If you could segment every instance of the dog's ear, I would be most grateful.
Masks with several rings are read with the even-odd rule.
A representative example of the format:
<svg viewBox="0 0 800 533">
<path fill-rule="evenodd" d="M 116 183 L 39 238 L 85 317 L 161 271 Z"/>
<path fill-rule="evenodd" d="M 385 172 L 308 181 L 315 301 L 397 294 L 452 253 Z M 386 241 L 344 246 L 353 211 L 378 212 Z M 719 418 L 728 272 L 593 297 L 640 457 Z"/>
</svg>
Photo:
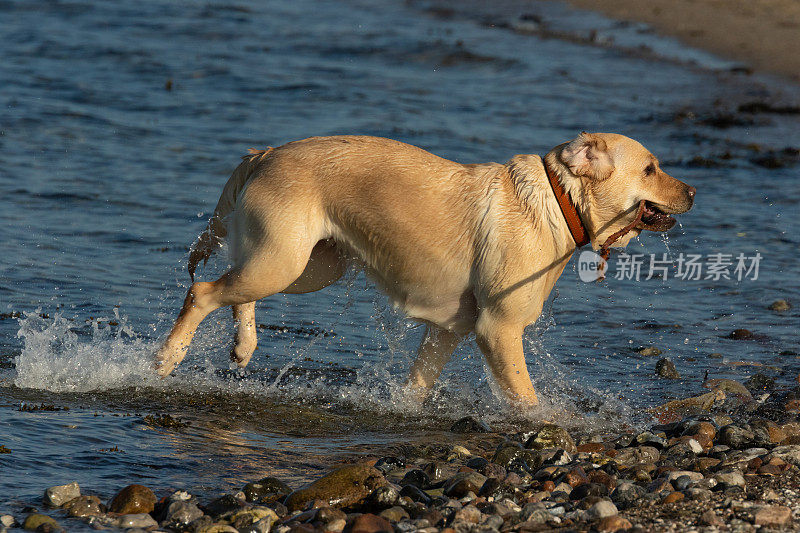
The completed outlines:
<svg viewBox="0 0 800 533">
<path fill-rule="evenodd" d="M 560 156 L 563 163 L 576 175 L 598 180 L 603 180 L 609 177 L 614 170 L 614 163 L 607 149 L 606 143 L 600 136 L 583 131 L 578 137 L 566 145 L 562 150 Z"/>
</svg>

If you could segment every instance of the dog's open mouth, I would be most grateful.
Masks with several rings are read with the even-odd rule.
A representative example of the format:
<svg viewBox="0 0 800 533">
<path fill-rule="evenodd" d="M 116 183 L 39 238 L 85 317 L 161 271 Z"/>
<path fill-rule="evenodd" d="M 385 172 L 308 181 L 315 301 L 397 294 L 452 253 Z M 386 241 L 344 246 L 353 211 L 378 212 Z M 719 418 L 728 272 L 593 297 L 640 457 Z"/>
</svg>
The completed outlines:
<svg viewBox="0 0 800 533">
<path fill-rule="evenodd" d="M 645 208 L 641 218 L 641 222 L 637 225 L 637 229 L 659 232 L 664 232 L 672 228 L 677 223 L 676 219 L 666 213 L 649 201 L 645 201 Z"/>
</svg>

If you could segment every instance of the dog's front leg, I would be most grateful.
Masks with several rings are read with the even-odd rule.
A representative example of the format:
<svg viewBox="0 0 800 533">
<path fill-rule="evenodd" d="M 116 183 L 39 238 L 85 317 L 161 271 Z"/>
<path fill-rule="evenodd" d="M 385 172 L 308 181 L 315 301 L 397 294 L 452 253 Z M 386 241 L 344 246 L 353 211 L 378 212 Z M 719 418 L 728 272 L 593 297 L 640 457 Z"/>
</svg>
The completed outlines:
<svg viewBox="0 0 800 533">
<path fill-rule="evenodd" d="M 510 321 L 505 317 L 496 315 L 488 310 L 484 310 L 479 317 L 475 330 L 477 343 L 484 355 L 495 380 L 512 403 L 528 406 L 538 405 L 538 399 L 533 387 L 525 361 L 522 340 L 523 326 Z"/>
<path fill-rule="evenodd" d="M 461 337 L 454 333 L 434 325 L 428 325 L 423 339 L 418 350 L 417 358 L 412 366 L 408 382 L 408 386 L 421 402 L 425 399 L 460 341 Z"/>
</svg>

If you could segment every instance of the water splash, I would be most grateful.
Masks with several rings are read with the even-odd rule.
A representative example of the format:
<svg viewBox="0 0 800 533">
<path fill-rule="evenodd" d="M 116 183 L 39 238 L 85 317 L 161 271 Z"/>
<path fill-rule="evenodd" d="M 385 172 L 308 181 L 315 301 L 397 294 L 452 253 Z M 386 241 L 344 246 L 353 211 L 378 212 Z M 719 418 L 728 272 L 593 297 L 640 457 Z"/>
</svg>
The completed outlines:
<svg viewBox="0 0 800 533">
<path fill-rule="evenodd" d="M 21 354 L 15 358 L 16 376 L 13 381 L 17 387 L 43 389 L 55 392 L 83 392 L 128 387 L 134 384 L 155 384 L 158 380 L 152 370 L 152 355 L 155 350 L 155 344 L 132 331 L 125 317 L 121 317 L 118 310 L 114 309 L 115 325 L 110 325 L 111 320 L 95 319 L 87 326 L 56 313 L 52 319 L 42 318 L 38 313 L 27 313 L 20 320 L 20 328 L 17 334 L 24 342 Z"/>
</svg>

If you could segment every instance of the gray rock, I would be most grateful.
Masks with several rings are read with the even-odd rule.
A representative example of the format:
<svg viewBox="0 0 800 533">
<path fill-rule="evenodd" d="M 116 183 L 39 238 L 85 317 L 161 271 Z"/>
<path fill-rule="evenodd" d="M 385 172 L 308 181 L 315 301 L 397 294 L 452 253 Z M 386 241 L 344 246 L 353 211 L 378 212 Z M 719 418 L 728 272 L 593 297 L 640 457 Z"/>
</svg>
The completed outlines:
<svg viewBox="0 0 800 533">
<path fill-rule="evenodd" d="M 676 480 L 683 476 L 687 476 L 692 482 L 696 482 L 704 479 L 704 475 L 698 472 L 683 470 L 676 470 L 668 473 L 667 476 L 667 481 L 671 482 Z"/>
<path fill-rule="evenodd" d="M 612 493 L 611 497 L 614 502 L 623 505 L 627 505 L 637 500 L 646 494 L 646 489 L 640 486 L 627 482 L 623 482 L 618 485 Z"/>
<path fill-rule="evenodd" d="M 523 448 L 519 442 L 511 441 L 505 441 L 499 445 L 491 461 L 492 462 L 507 468 L 510 463 L 519 456 Z"/>
<path fill-rule="evenodd" d="M 717 440 L 720 443 L 729 446 L 734 449 L 740 449 L 749 447 L 753 442 L 755 436 L 754 433 L 743 428 L 733 425 L 726 425 L 719 430 Z"/>
<path fill-rule="evenodd" d="M 800 467 L 800 445 L 785 445 L 783 446 L 778 446 L 772 449 L 769 458 L 776 457 L 781 459 L 784 461 Z"/>
<path fill-rule="evenodd" d="M 158 523 L 147 513 L 140 513 L 136 514 L 128 514 L 120 516 L 115 522 L 117 526 L 123 529 L 140 528 L 144 529 L 152 527 L 157 527 Z"/>
<path fill-rule="evenodd" d="M 251 502 L 257 502 L 266 499 L 281 499 L 292 492 L 291 488 L 279 479 L 274 477 L 265 477 L 258 481 L 246 484 L 241 491 L 245 494 L 246 501 Z"/>
<path fill-rule="evenodd" d="M 660 453 L 656 448 L 649 446 L 641 446 L 633 448 L 622 448 L 614 458 L 614 460 L 619 464 L 629 466 L 644 463 L 654 463 L 660 459 Z"/>
<path fill-rule="evenodd" d="M 655 371 L 657 375 L 663 378 L 670 379 L 679 379 L 680 375 L 675 366 L 673 362 L 667 358 L 661 358 L 656 364 Z"/>
<path fill-rule="evenodd" d="M 167 508 L 163 522 L 168 525 L 179 525 L 188 524 L 203 516 L 203 512 L 194 504 L 187 501 L 173 501 Z"/>
<path fill-rule="evenodd" d="M 65 503 L 81 495 L 78 483 L 74 482 L 65 485 L 55 486 L 46 489 L 43 500 L 45 505 L 52 507 L 59 507 Z"/>
<path fill-rule="evenodd" d="M 666 439 L 663 438 L 650 432 L 644 432 L 636 436 L 636 442 L 641 445 L 646 445 L 654 447 L 658 449 L 663 449 L 667 443 Z"/>
<path fill-rule="evenodd" d="M 719 472 L 714 475 L 714 479 L 716 479 L 718 483 L 724 484 L 730 487 L 730 486 L 745 487 L 745 480 L 741 473 L 734 471 L 728 471 L 726 472 Z"/>
<path fill-rule="evenodd" d="M 483 519 L 480 525 L 483 527 L 494 530 L 499 530 L 503 526 L 504 522 L 503 517 L 495 515 L 490 515 Z"/>
<path fill-rule="evenodd" d="M 368 502 L 382 508 L 388 508 L 394 506 L 397 502 L 400 496 L 398 491 L 393 486 L 387 485 L 378 488 L 369 495 Z"/>
<path fill-rule="evenodd" d="M 520 512 L 519 517 L 520 522 L 545 523 L 553 517 L 546 509 L 544 505 L 541 502 L 527 503 Z"/>
<path fill-rule="evenodd" d="M 694 482 L 690 476 L 683 475 L 674 480 L 673 485 L 677 491 L 684 491 L 690 487 Z"/>
<path fill-rule="evenodd" d="M 597 520 L 618 514 L 618 509 L 613 503 L 606 500 L 601 500 L 593 505 L 588 509 L 586 511 L 584 516 L 588 520 Z"/>
<path fill-rule="evenodd" d="M 685 491 L 686 496 L 690 499 L 696 501 L 706 501 L 710 500 L 712 496 L 712 492 L 708 489 L 697 487 L 691 487 Z"/>
</svg>

